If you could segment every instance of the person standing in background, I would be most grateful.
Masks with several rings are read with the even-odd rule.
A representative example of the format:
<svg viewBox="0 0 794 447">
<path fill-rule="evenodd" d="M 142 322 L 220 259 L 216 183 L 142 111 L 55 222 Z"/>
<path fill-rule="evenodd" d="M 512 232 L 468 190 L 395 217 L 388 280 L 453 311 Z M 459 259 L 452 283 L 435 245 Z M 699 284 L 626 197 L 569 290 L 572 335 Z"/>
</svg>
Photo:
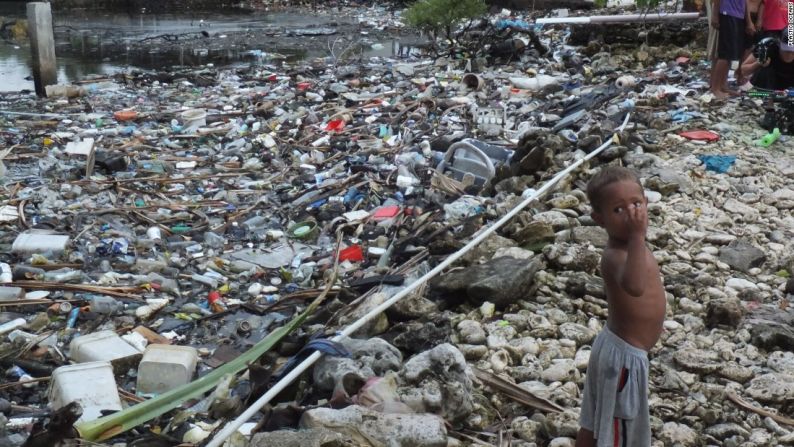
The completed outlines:
<svg viewBox="0 0 794 447">
<path fill-rule="evenodd" d="M 761 38 L 770 37 L 778 37 L 783 30 L 787 27 L 787 4 L 788 0 L 764 0 L 764 6 L 761 17 L 762 22 L 761 31 Z"/>
<path fill-rule="evenodd" d="M 731 63 L 735 61 L 740 62 L 745 48 L 744 43 L 746 28 L 745 20 L 747 0 L 712 0 L 712 15 L 711 26 L 719 30 L 719 35 L 717 49 L 717 60 L 712 67 L 710 90 L 717 99 L 723 99 L 731 95 L 738 95 L 738 92 L 730 90 L 727 83 Z M 739 66 L 735 74 L 737 78 L 741 78 L 741 66 Z"/>
</svg>

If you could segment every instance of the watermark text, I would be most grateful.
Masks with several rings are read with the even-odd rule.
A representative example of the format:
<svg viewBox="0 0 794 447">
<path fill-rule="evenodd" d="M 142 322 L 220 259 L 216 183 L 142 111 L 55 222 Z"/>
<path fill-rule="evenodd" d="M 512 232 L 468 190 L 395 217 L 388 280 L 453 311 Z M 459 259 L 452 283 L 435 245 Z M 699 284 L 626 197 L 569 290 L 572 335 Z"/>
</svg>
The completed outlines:
<svg viewBox="0 0 794 447">
<path fill-rule="evenodd" d="M 794 0 L 788 0 L 787 3 L 787 44 L 791 46 L 794 45 Z"/>
</svg>

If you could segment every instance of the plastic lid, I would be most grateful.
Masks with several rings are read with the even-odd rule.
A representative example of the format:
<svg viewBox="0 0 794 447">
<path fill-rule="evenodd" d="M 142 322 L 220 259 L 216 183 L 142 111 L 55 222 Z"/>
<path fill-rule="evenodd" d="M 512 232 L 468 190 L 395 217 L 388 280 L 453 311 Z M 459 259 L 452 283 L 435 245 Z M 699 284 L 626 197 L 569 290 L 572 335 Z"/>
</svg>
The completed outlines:
<svg viewBox="0 0 794 447">
<path fill-rule="evenodd" d="M 307 225 L 303 225 L 299 227 L 298 227 L 293 230 L 293 234 L 298 237 L 300 237 L 305 236 L 309 234 L 311 230 L 311 226 Z"/>
</svg>

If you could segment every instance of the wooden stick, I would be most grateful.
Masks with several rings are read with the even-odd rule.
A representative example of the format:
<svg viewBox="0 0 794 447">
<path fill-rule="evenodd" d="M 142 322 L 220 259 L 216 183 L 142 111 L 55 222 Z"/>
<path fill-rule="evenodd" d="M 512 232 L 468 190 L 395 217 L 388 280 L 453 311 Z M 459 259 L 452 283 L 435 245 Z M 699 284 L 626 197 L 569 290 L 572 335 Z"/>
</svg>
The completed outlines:
<svg viewBox="0 0 794 447">
<path fill-rule="evenodd" d="M 769 417 L 779 423 L 794 426 L 794 419 L 777 414 L 765 409 L 757 407 L 742 399 L 737 395 L 730 391 L 726 392 L 728 398 L 741 408 L 758 414 L 764 416 Z"/>
<path fill-rule="evenodd" d="M 41 281 L 15 281 L 12 285 L 25 289 L 60 290 L 96 293 L 125 298 L 141 300 L 140 296 L 133 293 L 140 290 L 138 287 L 134 286 L 109 287 L 84 284 L 71 284 Z"/>
<path fill-rule="evenodd" d="M 522 388 L 517 385 L 491 373 L 473 367 L 472 369 L 476 377 L 486 385 L 497 391 L 501 392 L 514 401 L 535 409 L 548 412 L 563 412 L 564 408 L 548 400 L 535 395 L 531 392 Z"/>
<path fill-rule="evenodd" d="M 8 383 L 0 385 L 0 390 L 1 390 L 30 383 L 35 383 L 40 382 L 47 381 L 51 380 L 51 375 L 46 377 L 34 378 L 26 380 L 13 382 Z"/>
</svg>

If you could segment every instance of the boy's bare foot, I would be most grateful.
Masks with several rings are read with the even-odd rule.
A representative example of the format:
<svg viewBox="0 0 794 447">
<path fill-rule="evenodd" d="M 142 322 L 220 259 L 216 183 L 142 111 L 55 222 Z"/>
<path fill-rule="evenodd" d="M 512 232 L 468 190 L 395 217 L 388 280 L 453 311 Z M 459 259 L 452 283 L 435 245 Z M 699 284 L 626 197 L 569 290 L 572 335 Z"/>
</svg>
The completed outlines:
<svg viewBox="0 0 794 447">
<path fill-rule="evenodd" d="M 711 90 L 711 92 L 717 100 L 718 99 L 724 99 L 728 98 L 729 95 L 721 90 Z"/>
<path fill-rule="evenodd" d="M 727 88 L 725 89 L 722 90 L 722 91 L 729 96 L 741 96 L 741 92 L 739 91 Z"/>
</svg>

